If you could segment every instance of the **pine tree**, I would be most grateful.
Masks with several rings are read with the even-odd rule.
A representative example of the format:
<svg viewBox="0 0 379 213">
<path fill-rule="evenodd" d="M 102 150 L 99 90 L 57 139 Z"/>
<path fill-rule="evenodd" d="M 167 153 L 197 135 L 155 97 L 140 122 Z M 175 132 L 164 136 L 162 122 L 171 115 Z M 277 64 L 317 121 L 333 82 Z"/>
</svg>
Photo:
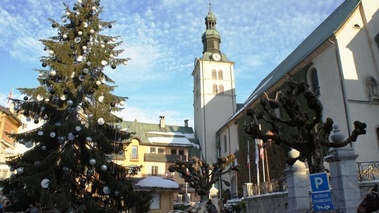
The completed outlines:
<svg viewBox="0 0 379 213">
<path fill-rule="evenodd" d="M 111 156 L 124 150 L 131 133 L 121 131 L 117 124 L 123 120 L 112 113 L 122 110 L 123 103 L 128 98 L 112 94 L 116 86 L 114 81 L 104 73 L 104 69 L 109 66 L 114 70 L 119 65 L 127 64 L 129 58 L 116 58 L 123 51 L 116 49 L 122 42 L 116 40 L 120 37 L 103 35 L 104 29 L 111 30 L 113 22 L 102 21 L 99 16 L 102 11 L 99 0 L 78 0 L 71 9 L 65 4 L 65 13 L 60 24 L 50 18 L 51 26 L 57 30 L 57 36 L 41 40 L 48 54 L 41 57 L 42 69 L 37 69 L 39 86 L 35 88 L 19 88 L 20 93 L 26 96 L 21 100 L 13 99 L 14 109 L 41 126 L 26 133 L 10 134 L 15 140 L 29 146 L 34 143 L 33 148 L 23 154 L 13 157 L 7 161 L 8 165 L 16 171 L 8 180 L 4 181 L 4 194 L 12 201 L 8 209 L 14 211 L 26 210 L 30 203 L 40 202 L 43 208 L 56 208 L 63 212 L 118 212 L 134 206 L 144 213 L 149 206 L 150 198 L 149 194 L 134 192 L 129 177 L 135 173 L 138 167 L 131 170 L 120 166 L 112 162 Z"/>
</svg>

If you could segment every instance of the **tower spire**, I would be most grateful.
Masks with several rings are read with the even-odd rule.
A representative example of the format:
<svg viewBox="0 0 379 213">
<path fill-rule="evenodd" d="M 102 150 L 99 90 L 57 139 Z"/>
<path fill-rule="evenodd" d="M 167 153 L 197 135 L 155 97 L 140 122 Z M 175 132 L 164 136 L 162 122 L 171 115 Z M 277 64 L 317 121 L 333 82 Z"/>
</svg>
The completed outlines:
<svg viewBox="0 0 379 213">
<path fill-rule="evenodd" d="M 211 0 L 209 0 L 209 12 L 213 11 L 212 10 L 212 7 Z"/>
</svg>

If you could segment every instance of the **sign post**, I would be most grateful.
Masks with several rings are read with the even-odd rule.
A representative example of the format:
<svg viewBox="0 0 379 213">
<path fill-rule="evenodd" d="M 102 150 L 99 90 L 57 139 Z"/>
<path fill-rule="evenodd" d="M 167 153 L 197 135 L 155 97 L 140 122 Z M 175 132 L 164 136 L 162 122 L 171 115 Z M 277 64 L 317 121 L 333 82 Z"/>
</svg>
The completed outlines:
<svg viewBox="0 0 379 213">
<path fill-rule="evenodd" d="M 333 204 L 331 195 L 327 173 L 323 172 L 320 173 L 310 174 L 310 180 L 312 196 L 312 200 L 314 211 L 321 211 L 332 210 L 333 208 Z"/>
</svg>

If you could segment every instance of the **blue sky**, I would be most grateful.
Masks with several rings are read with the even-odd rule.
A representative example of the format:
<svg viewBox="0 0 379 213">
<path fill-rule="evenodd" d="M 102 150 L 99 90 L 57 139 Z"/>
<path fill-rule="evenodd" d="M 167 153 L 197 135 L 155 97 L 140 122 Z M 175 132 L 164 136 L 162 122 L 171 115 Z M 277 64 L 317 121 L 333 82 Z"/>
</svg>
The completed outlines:
<svg viewBox="0 0 379 213">
<path fill-rule="evenodd" d="M 124 43 L 119 48 L 125 50 L 121 57 L 133 58 L 127 66 L 120 66 L 114 70 L 109 68 L 104 71 L 118 84 L 115 94 L 129 97 L 121 116 L 126 120 L 157 123 L 161 115 L 166 116 L 166 124 L 183 125 L 185 119 L 190 119 L 190 126 L 193 126 L 193 80 L 191 74 L 193 70 L 194 59 L 202 56 L 201 36 L 205 29 L 204 19 L 209 10 L 209 0 L 102 0 L 103 12 L 100 17 L 105 21 L 116 21 L 112 29 L 106 30 L 104 34 L 119 36 Z M 226 0 L 220 1 L 212 0 L 212 11 L 217 17 L 217 29 L 221 35 L 221 50 L 231 60 L 235 62 L 235 70 L 237 102 L 242 104 L 263 78 L 270 72 L 288 55 L 320 24 L 341 4 L 344 0 L 285 0 Z M 63 2 L 71 6 L 78 0 L 25 0 L 21 1 L 9 0 L 0 0 L 0 68 L 1 72 L 0 83 L 0 105 L 8 107 L 7 96 L 13 87 L 13 98 L 23 98 L 16 89 L 22 87 L 32 88 L 38 86 L 38 73 L 33 70 L 41 68 L 40 57 L 47 54 L 39 40 L 54 36 L 56 32 L 47 19 L 50 18 L 62 23 L 60 19 L 64 13 Z"/>
</svg>

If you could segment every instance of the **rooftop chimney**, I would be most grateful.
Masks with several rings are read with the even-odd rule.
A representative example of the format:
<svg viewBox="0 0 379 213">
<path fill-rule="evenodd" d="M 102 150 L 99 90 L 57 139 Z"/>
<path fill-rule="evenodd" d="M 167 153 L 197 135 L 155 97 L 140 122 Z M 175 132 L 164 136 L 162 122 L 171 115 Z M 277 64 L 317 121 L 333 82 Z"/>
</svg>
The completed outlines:
<svg viewBox="0 0 379 213">
<path fill-rule="evenodd" d="M 165 116 L 160 116 L 160 123 L 159 121 L 160 128 L 165 128 Z"/>
<path fill-rule="evenodd" d="M 184 123 L 185 127 L 188 127 L 188 121 L 190 120 L 187 119 L 183 121 L 185 122 Z"/>
</svg>

